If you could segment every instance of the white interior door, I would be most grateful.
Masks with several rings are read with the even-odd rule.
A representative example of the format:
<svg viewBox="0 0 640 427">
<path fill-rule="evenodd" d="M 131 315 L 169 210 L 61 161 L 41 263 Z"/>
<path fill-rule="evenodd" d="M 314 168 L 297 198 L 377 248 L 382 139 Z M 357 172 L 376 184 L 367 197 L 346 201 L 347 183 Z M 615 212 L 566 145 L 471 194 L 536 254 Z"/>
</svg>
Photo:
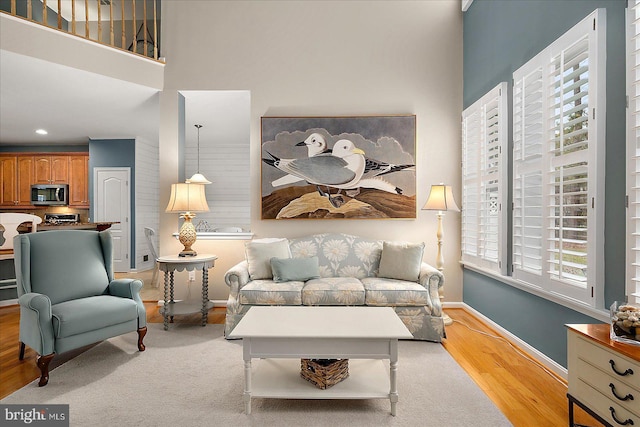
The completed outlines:
<svg viewBox="0 0 640 427">
<path fill-rule="evenodd" d="M 113 266 L 115 272 L 128 272 L 130 268 L 130 260 L 129 256 L 130 246 L 130 189 L 129 185 L 130 177 L 130 168 L 126 167 L 120 168 L 114 168 L 96 167 L 94 171 L 94 222 L 118 222 L 111 226 L 110 230 L 112 234 L 114 251 Z"/>
</svg>

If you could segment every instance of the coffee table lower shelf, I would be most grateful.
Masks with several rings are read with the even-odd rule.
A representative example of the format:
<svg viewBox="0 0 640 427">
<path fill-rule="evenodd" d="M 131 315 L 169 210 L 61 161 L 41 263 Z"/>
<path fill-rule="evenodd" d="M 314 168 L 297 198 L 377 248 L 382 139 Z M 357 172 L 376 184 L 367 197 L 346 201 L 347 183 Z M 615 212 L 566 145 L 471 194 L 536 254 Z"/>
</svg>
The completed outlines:
<svg viewBox="0 0 640 427">
<path fill-rule="evenodd" d="M 389 369 L 382 360 L 366 359 L 349 359 L 349 377 L 337 384 L 324 390 L 318 388 L 300 376 L 300 359 L 254 359 L 252 364 L 251 397 L 260 398 L 307 399 L 390 399 L 390 386 Z"/>
</svg>

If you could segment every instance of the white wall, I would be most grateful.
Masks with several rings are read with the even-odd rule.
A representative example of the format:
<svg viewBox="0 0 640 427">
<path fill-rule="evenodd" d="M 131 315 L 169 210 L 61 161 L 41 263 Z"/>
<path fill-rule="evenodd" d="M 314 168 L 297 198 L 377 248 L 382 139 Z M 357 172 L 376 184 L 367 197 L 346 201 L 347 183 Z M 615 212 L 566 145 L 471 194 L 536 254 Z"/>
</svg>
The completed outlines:
<svg viewBox="0 0 640 427">
<path fill-rule="evenodd" d="M 251 229 L 251 213 L 250 178 L 248 173 L 250 162 L 250 95 L 248 91 L 180 91 L 185 99 L 185 145 L 184 150 L 185 178 L 191 177 L 198 169 L 212 184 L 204 186 L 210 211 L 198 213 L 193 222 L 197 228 L 200 221 L 205 221 L 211 228 L 230 227 L 240 227 L 245 230 Z M 200 132 L 200 147 L 199 151 L 196 124 L 202 125 Z"/>
<path fill-rule="evenodd" d="M 418 211 L 417 220 L 306 220 L 260 221 L 260 117 L 265 115 L 318 116 L 403 114 L 417 114 L 417 202 L 419 209 L 425 203 L 431 184 L 443 182 L 453 185 L 456 196 L 460 195 L 460 114 L 462 110 L 462 15 L 458 0 L 403 2 L 398 1 L 342 2 L 316 1 L 188 1 L 164 0 L 162 4 L 163 55 L 166 59 L 165 89 L 161 96 L 160 161 L 160 207 L 168 202 L 170 186 L 178 178 L 178 118 L 177 91 L 182 90 L 249 90 L 251 94 L 250 169 L 252 203 L 251 228 L 257 237 L 276 236 L 291 237 L 330 230 L 389 240 L 426 241 L 425 261 L 435 264 L 436 248 L 436 219 L 434 211 Z M 458 264 L 460 232 L 459 213 L 448 213 L 444 220 L 445 233 L 446 301 L 462 301 L 461 269 Z M 227 291 L 222 278 L 225 268 L 244 258 L 242 242 L 218 241 L 197 241 L 194 248 L 202 253 L 216 253 L 220 259 L 210 276 L 210 296 L 214 299 L 226 299 Z M 182 247 L 170 234 L 176 231 L 175 215 L 161 213 L 161 255 L 177 253 Z"/>
<path fill-rule="evenodd" d="M 148 246 L 144 231 L 145 226 L 153 228 L 157 233 L 159 229 L 159 207 L 158 203 L 159 183 L 159 175 L 158 160 L 159 154 L 158 141 L 137 136 L 135 146 L 135 179 L 136 221 L 135 228 L 136 238 L 135 269 L 141 271 L 154 268 L 155 261 Z M 148 255 L 148 260 L 144 261 L 144 255 Z M 159 243 L 156 242 L 156 249 Z"/>
<path fill-rule="evenodd" d="M 5 14 L 0 14 L 0 49 L 9 51 L 97 74 L 130 82 L 157 89 L 163 89 L 164 65 L 160 63 L 120 52 L 109 47 L 98 44 L 78 36 L 70 36 L 66 33 L 31 22 Z"/>
</svg>

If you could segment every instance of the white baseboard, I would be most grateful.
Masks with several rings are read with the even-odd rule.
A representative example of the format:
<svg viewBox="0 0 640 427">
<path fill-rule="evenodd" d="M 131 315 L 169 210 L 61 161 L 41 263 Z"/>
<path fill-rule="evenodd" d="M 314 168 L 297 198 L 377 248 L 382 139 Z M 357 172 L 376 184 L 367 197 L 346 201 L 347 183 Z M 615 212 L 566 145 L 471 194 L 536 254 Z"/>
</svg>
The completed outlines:
<svg viewBox="0 0 640 427">
<path fill-rule="evenodd" d="M 526 351 L 529 355 L 533 357 L 541 364 L 565 380 L 568 380 L 568 370 L 561 365 L 504 328 L 470 306 L 461 302 L 456 302 L 446 303 L 442 304 L 444 308 L 461 308 L 469 312 L 480 319 L 501 334 L 504 338 Z"/>
<path fill-rule="evenodd" d="M 8 300 L 4 300 L 0 301 L 0 307 L 5 306 L 18 305 L 18 299 L 10 299 Z"/>
</svg>

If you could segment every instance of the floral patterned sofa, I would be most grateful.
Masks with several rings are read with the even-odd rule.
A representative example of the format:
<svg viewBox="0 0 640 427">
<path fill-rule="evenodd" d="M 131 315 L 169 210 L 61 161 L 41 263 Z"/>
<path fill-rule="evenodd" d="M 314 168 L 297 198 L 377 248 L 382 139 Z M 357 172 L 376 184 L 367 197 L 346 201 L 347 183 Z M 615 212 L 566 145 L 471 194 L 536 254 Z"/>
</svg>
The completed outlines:
<svg viewBox="0 0 640 427">
<path fill-rule="evenodd" d="M 445 336 L 441 305 L 438 295 L 439 288 L 443 286 L 444 277 L 438 270 L 422 261 L 424 245 L 373 240 L 345 234 L 318 234 L 292 239 L 271 239 L 255 240 L 246 244 L 247 258 L 227 271 L 225 275 L 225 282 L 230 288 L 226 315 L 225 336 L 228 336 L 252 305 L 344 305 L 391 306 L 416 339 L 440 342 Z M 291 266 L 291 271 L 276 269 L 280 263 Z"/>
</svg>

